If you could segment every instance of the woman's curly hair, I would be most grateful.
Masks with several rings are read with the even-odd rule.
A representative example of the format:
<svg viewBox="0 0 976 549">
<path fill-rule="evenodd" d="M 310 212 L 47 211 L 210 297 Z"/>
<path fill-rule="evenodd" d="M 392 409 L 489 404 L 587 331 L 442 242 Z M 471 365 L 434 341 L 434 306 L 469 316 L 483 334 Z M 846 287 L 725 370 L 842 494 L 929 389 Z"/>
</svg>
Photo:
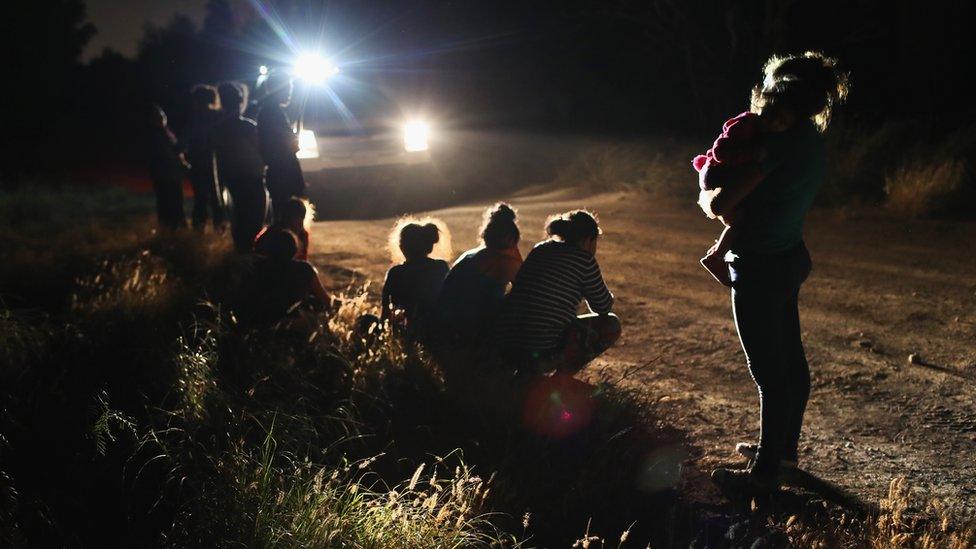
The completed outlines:
<svg viewBox="0 0 976 549">
<path fill-rule="evenodd" d="M 834 108 L 845 101 L 849 90 L 849 74 L 840 70 L 836 59 L 828 57 L 821 53 L 808 51 L 800 55 L 772 55 L 763 68 L 764 80 L 753 88 L 751 99 L 751 111 L 758 113 L 765 108 L 780 106 L 789 108 L 800 117 L 812 120 L 821 132 L 827 129 Z"/>
</svg>

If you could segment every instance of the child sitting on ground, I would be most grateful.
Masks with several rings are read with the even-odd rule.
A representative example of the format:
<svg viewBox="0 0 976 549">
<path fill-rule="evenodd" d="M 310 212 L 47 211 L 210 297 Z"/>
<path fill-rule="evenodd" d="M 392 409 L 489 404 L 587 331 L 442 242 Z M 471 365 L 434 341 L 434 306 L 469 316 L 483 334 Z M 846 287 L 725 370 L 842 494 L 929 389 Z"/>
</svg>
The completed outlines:
<svg viewBox="0 0 976 549">
<path fill-rule="evenodd" d="M 314 208 L 306 198 L 292 197 L 282 204 L 276 205 L 282 210 L 276 213 L 277 223 L 261 230 L 255 238 L 255 243 L 267 232 L 278 230 L 285 230 L 290 232 L 298 238 L 298 252 L 294 259 L 302 261 L 308 261 L 309 245 L 309 229 L 314 216 Z"/>
<path fill-rule="evenodd" d="M 425 222 L 401 220 L 390 235 L 390 248 L 394 263 L 398 262 L 401 253 L 404 261 L 390 268 L 386 276 L 382 294 L 382 308 L 381 319 L 389 322 L 394 330 L 404 334 L 410 340 L 422 340 L 426 334 L 426 322 L 433 311 L 449 269 L 447 261 L 429 257 L 438 243 L 445 252 L 438 255 L 450 255 L 450 234 L 441 221 L 432 219 Z"/>
<path fill-rule="evenodd" d="M 716 175 L 727 169 L 759 170 L 759 165 L 765 154 L 760 142 L 761 134 L 782 131 L 786 128 L 785 120 L 771 104 L 760 113 L 745 112 L 725 122 L 722 132 L 707 152 L 694 158 L 692 163 L 699 176 L 700 190 L 719 192 L 724 182 L 728 182 L 730 178 Z M 732 284 L 724 257 L 734 241 L 736 232 L 735 228 L 736 216 L 734 211 L 731 215 L 717 216 L 725 227 L 719 238 L 700 261 L 704 268 L 717 280 L 730 288 Z"/>
</svg>

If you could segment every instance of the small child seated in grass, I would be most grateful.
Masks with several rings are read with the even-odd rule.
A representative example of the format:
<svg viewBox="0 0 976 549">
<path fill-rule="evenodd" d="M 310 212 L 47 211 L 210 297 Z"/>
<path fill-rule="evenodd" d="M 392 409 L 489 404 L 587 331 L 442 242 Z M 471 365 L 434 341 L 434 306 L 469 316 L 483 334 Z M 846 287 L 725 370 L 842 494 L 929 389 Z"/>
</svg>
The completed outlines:
<svg viewBox="0 0 976 549">
<path fill-rule="evenodd" d="M 422 340 L 426 331 L 426 323 L 432 314 L 445 279 L 449 271 L 449 266 L 446 261 L 429 257 L 439 242 L 449 256 L 450 236 L 445 225 L 438 220 L 431 219 L 421 222 L 405 219 L 397 223 L 390 237 L 390 246 L 393 262 L 397 263 L 402 254 L 403 262 L 395 265 L 387 272 L 382 294 L 382 320 L 389 321 L 395 331 L 400 331 L 411 340 Z"/>
<path fill-rule="evenodd" d="M 769 105 L 762 113 L 744 112 L 725 122 L 722 132 L 707 152 L 694 158 L 692 163 L 699 176 L 700 188 L 704 191 L 720 191 L 724 185 L 735 184 L 735 178 L 731 178 L 721 172 L 728 170 L 752 170 L 759 171 L 759 165 L 765 155 L 761 142 L 761 134 L 782 131 L 787 127 L 783 117 L 777 114 L 777 109 Z M 737 217 L 733 211 L 731 215 L 717 216 L 725 227 L 719 238 L 700 261 L 704 268 L 717 280 L 725 286 L 732 286 L 725 258 L 735 239 Z"/>
<path fill-rule="evenodd" d="M 282 210 L 276 213 L 277 223 L 261 230 L 255 238 L 255 243 L 267 232 L 278 230 L 285 230 L 290 232 L 298 238 L 298 251 L 295 259 L 307 262 L 309 250 L 309 229 L 314 216 L 314 208 L 306 198 L 293 197 L 281 204 L 275 204 Z"/>
<path fill-rule="evenodd" d="M 298 259 L 299 239 L 289 230 L 268 230 L 257 241 L 254 268 L 243 287 L 237 308 L 241 319 L 252 326 L 271 325 L 286 317 L 297 307 L 306 303 L 319 307 L 329 307 L 332 301 L 320 280 L 316 269 L 309 262 Z"/>
</svg>

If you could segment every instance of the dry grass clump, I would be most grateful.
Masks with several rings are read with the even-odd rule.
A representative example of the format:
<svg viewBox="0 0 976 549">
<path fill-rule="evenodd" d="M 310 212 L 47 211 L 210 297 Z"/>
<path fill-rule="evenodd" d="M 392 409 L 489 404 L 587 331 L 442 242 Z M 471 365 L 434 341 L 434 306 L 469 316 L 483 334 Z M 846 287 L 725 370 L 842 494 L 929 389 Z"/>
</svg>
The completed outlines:
<svg viewBox="0 0 976 549">
<path fill-rule="evenodd" d="M 77 289 L 70 297 L 71 309 L 78 313 L 91 313 L 110 310 L 121 311 L 128 313 L 149 310 L 161 306 L 172 297 L 172 289 L 166 266 L 162 259 L 143 250 L 135 256 L 119 260 L 106 259 L 101 262 L 96 273 L 82 276 L 76 281 Z"/>
<path fill-rule="evenodd" d="M 425 464 L 421 464 L 410 479 L 389 488 L 369 470 L 378 457 L 344 463 L 334 468 L 316 466 L 306 462 L 298 462 L 276 453 L 270 432 L 259 462 L 243 461 L 236 489 L 237 496 L 245 500 L 247 508 L 253 509 L 253 529 L 245 538 L 251 547 L 368 547 L 437 548 L 505 546 L 516 547 L 518 542 L 495 533 L 486 515 L 481 512 L 489 492 L 490 480 L 483 480 L 462 463 L 451 470 L 442 461 L 425 470 Z M 448 469 L 448 476 L 438 477 L 444 470 Z"/>
<path fill-rule="evenodd" d="M 911 218 L 924 217 L 949 210 L 956 206 L 953 201 L 959 197 L 966 184 L 968 173 L 966 162 L 962 159 L 948 158 L 934 161 L 914 161 L 889 174 L 885 179 L 885 207 L 890 211 L 901 216 Z"/>
<path fill-rule="evenodd" d="M 697 193 L 697 179 L 689 163 L 696 152 L 692 146 L 673 140 L 654 140 L 637 142 L 597 143 L 584 148 L 557 175 L 556 182 L 563 186 L 577 186 L 594 191 L 635 189 L 651 193 L 656 196 L 678 198 L 688 197 L 693 200 Z"/>
<path fill-rule="evenodd" d="M 842 547 L 867 547 L 875 549 L 966 549 L 976 545 L 976 522 L 962 523 L 938 500 L 930 500 L 922 505 L 913 494 L 905 478 L 897 478 L 890 481 L 888 497 L 880 500 L 877 512 L 866 515 L 838 514 L 826 520 L 823 514 L 801 514 L 789 516 L 783 525 L 776 527 L 783 529 L 792 544 L 797 547 L 825 548 Z"/>
</svg>

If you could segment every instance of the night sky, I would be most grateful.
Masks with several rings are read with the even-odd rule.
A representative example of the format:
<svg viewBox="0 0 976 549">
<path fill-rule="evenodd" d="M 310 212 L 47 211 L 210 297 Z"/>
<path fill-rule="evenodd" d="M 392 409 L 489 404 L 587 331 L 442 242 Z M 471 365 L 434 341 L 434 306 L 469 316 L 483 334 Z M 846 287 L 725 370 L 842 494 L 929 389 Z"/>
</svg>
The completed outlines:
<svg viewBox="0 0 976 549">
<path fill-rule="evenodd" d="M 177 13 L 186 15 L 198 24 L 202 21 L 207 0 L 151 0 L 143 1 L 121 0 L 87 0 L 86 4 L 90 21 L 96 26 L 98 32 L 84 50 L 83 59 L 87 61 L 98 55 L 106 48 L 110 48 L 128 57 L 136 56 L 139 41 L 142 37 L 145 24 L 163 25 Z"/>
</svg>

